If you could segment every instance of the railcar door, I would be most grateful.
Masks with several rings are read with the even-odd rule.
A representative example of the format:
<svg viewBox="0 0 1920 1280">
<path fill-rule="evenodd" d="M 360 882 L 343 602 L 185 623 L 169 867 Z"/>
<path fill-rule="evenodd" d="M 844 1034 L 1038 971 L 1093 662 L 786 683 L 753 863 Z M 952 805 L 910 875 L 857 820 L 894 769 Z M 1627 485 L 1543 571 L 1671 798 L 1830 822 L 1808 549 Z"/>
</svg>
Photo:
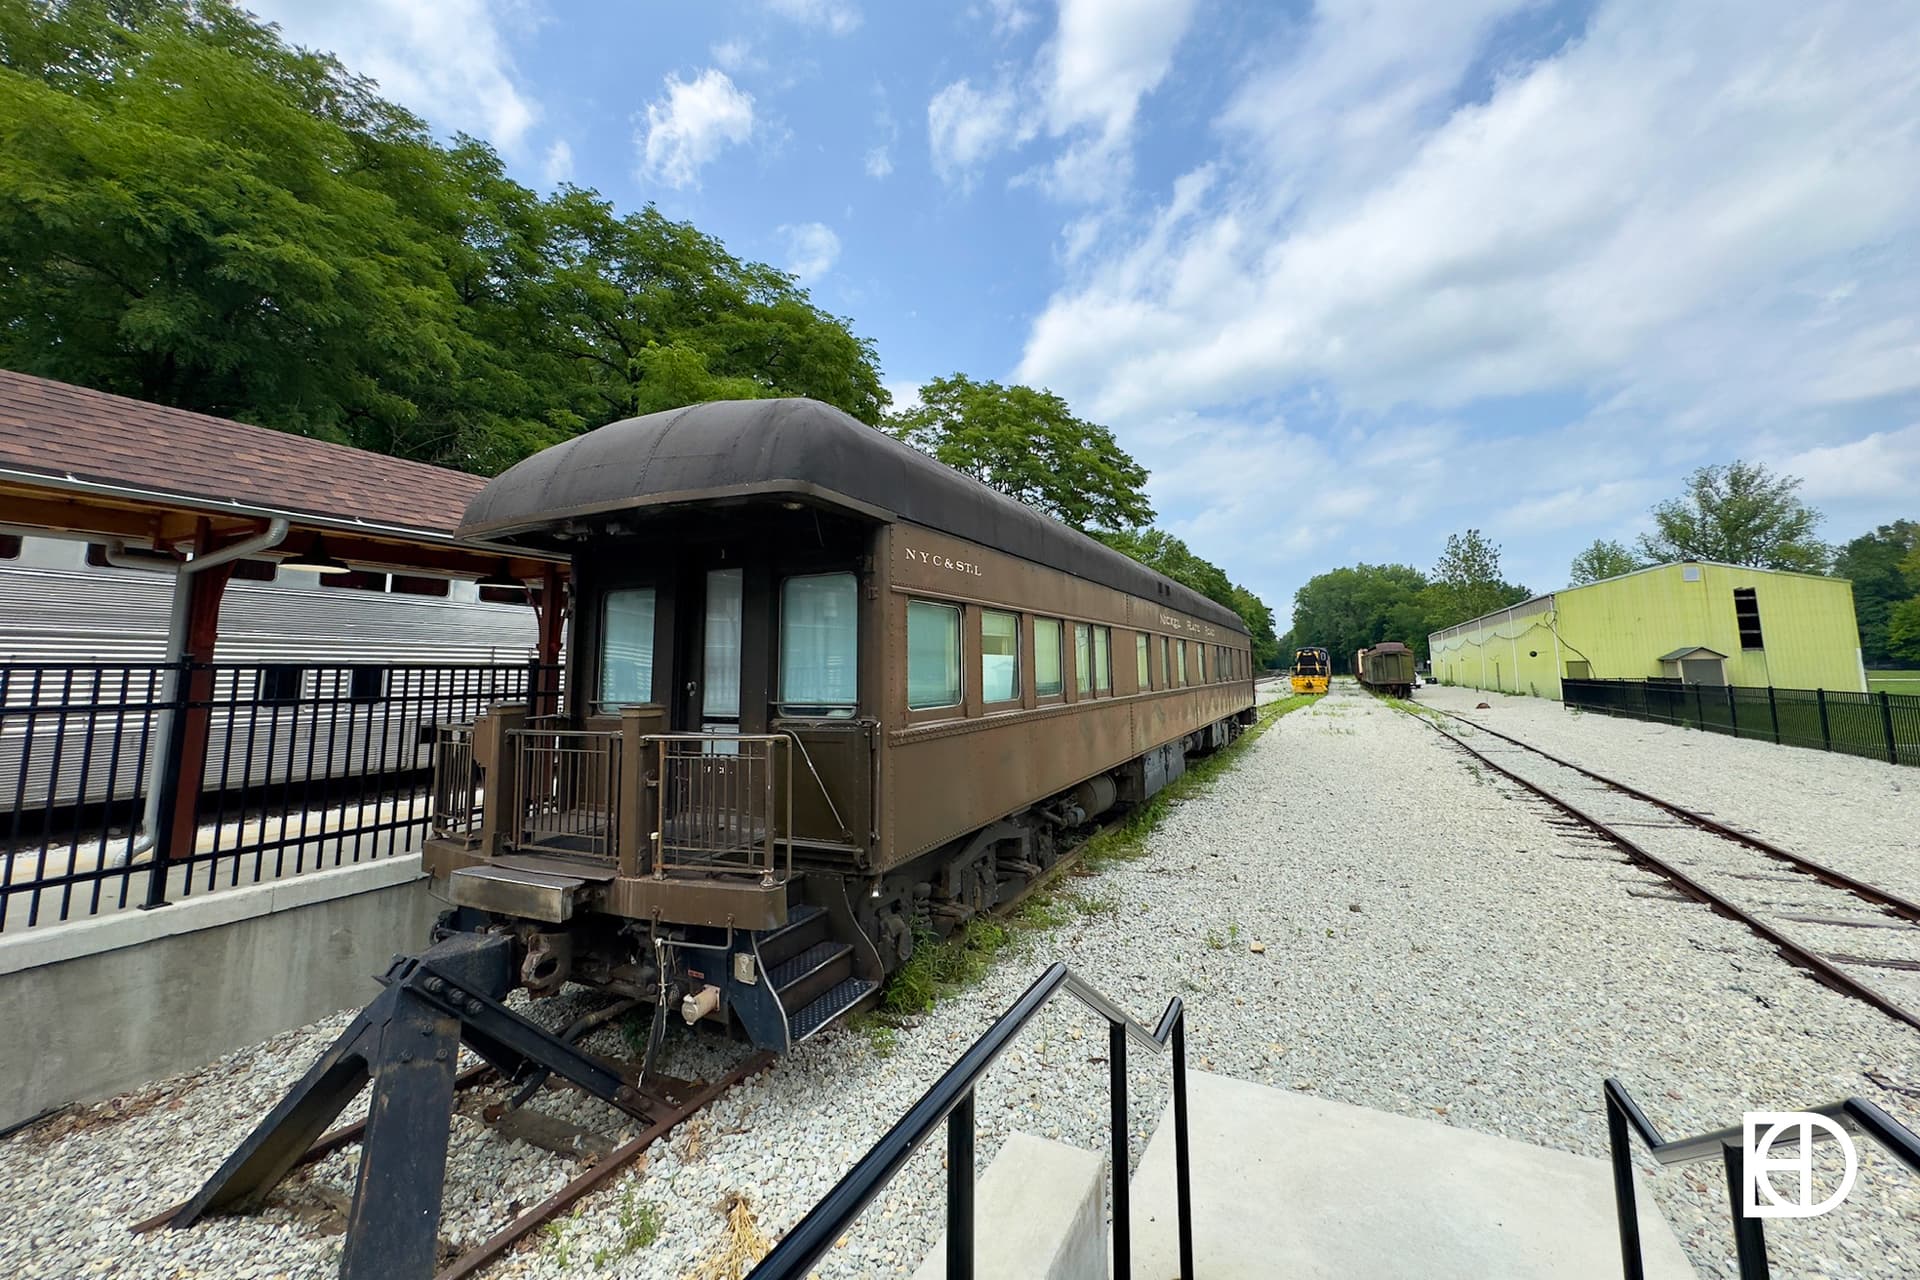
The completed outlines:
<svg viewBox="0 0 1920 1280">
<path fill-rule="evenodd" d="M 744 602 L 744 572 L 740 567 L 712 568 L 689 576 L 681 595 L 679 653 L 686 656 L 681 668 L 686 674 L 676 699 L 674 729 L 681 733 L 739 734 L 741 721 Z"/>
</svg>

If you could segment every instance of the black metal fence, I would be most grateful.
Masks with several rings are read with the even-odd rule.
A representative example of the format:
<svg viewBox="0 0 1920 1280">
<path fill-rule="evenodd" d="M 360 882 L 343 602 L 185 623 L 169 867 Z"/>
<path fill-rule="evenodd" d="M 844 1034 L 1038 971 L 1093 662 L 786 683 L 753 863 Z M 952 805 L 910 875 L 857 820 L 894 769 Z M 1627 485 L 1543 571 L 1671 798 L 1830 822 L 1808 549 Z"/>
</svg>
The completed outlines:
<svg viewBox="0 0 1920 1280">
<path fill-rule="evenodd" d="M 418 847 L 428 822 L 432 725 L 468 721 L 496 702 L 534 702 L 536 712 L 557 707 L 559 669 L 535 664 L 316 664 L 0 663 L 0 930 L 25 928 L 137 905 L 156 906 L 184 895 L 386 857 Z"/>
<path fill-rule="evenodd" d="M 1693 684 L 1664 680 L 1611 680 L 1567 679 L 1562 682 L 1562 697 L 1567 706 L 1792 745 L 1835 751 L 1903 764 L 1920 765 L 1920 695 Z"/>
</svg>

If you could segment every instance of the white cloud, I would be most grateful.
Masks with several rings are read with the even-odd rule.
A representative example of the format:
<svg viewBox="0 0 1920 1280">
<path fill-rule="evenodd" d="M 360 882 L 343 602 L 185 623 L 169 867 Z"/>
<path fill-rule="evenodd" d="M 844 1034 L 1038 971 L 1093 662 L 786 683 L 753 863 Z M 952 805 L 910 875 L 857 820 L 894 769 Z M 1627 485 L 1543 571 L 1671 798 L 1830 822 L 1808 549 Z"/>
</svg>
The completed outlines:
<svg viewBox="0 0 1920 1280">
<path fill-rule="evenodd" d="M 1801 495 L 1814 504 L 1827 501 L 1880 500 L 1911 505 L 1920 493 L 1920 423 L 1894 430 L 1873 432 L 1856 440 L 1804 450 L 1781 459 L 1774 469 L 1803 479 Z"/>
<path fill-rule="evenodd" d="M 891 412 L 909 412 L 922 406 L 921 389 L 924 384 L 920 381 L 910 380 L 890 380 L 882 382 L 891 397 Z"/>
<path fill-rule="evenodd" d="M 1004 37 L 1018 34 L 1035 20 L 1034 12 L 1019 0 L 986 0 L 986 8 L 991 20 L 993 32 L 996 36 Z"/>
<path fill-rule="evenodd" d="M 1222 404 L 1321 379 L 1347 409 L 1381 410 L 1400 402 L 1448 407 L 1485 397 L 1568 390 L 1613 397 L 1618 408 L 1668 419 L 1708 405 L 1702 425 L 1736 411 L 1813 403 L 1862 382 L 1881 395 L 1920 387 L 1920 363 L 1910 311 L 1920 214 L 1909 175 L 1920 170 L 1920 28 L 1912 14 L 1852 5 L 1810 10 L 1781 1 L 1757 6 L 1603 7 L 1584 36 L 1553 56 L 1497 77 L 1486 100 L 1448 112 L 1444 104 L 1483 49 L 1450 37 L 1440 16 L 1405 33 L 1389 22 L 1346 23 L 1344 5 L 1321 11 L 1275 88 L 1241 94 L 1225 121 L 1247 134 L 1263 118 L 1271 133 L 1231 149 L 1204 207 L 1181 208 L 1178 195 L 1134 242 L 1091 254 L 1085 272 L 1053 298 L 1031 332 L 1019 376 L 1056 386 L 1100 416 L 1149 414 L 1179 405 Z M 1883 248 L 1884 270 L 1863 277 L 1856 257 Z M 1406 83 L 1406 95 L 1379 97 L 1379 85 Z M 1335 179 L 1301 187 L 1300 170 Z"/>
<path fill-rule="evenodd" d="M 1060 0 L 1059 26 L 1042 57 L 1044 101 L 1051 135 L 1068 140 L 1042 177 L 1045 188 L 1059 199 L 1097 201 L 1118 197 L 1131 179 L 1131 138 L 1140 103 L 1168 76 L 1177 47 L 1191 23 L 1194 0 Z"/>
<path fill-rule="evenodd" d="M 811 283 L 826 273 L 837 259 L 841 248 L 839 239 L 835 232 L 823 223 L 810 222 L 802 224 L 781 226 L 778 230 L 785 244 L 786 269 L 805 283 Z"/>
<path fill-rule="evenodd" d="M 247 0 L 245 7 L 263 19 L 279 24 L 288 42 L 335 53 L 352 72 L 377 80 L 381 94 L 419 113 L 439 129 L 467 131 L 486 138 L 507 153 L 517 153 L 540 114 L 540 107 L 518 74 L 503 27 L 525 27 L 530 11 L 513 0 L 443 0 L 427 5 L 404 0 Z"/>
<path fill-rule="evenodd" d="M 754 53 L 750 43 L 742 39 L 732 39 L 711 45 L 710 52 L 715 63 L 723 69 L 731 73 L 763 70 L 766 64 L 764 60 Z"/>
<path fill-rule="evenodd" d="M 553 142 L 548 148 L 543 161 L 542 170 L 544 180 L 550 187 L 570 180 L 574 170 L 574 163 L 570 144 L 562 138 Z"/>
<path fill-rule="evenodd" d="M 666 77 L 664 95 L 647 106 L 644 132 L 636 140 L 641 149 L 644 174 L 653 180 L 678 189 L 697 184 L 699 170 L 716 158 L 726 146 L 746 143 L 754 128 L 754 99 L 717 68 L 708 68 L 689 82 L 672 73 Z"/>
<path fill-rule="evenodd" d="M 1033 132 L 1032 124 L 1022 120 L 1019 97 L 1011 80 L 1003 78 L 995 87 L 977 90 L 967 78 L 951 83 L 937 92 L 928 104 L 929 141 L 934 169 L 943 181 L 969 186 L 979 165 L 1001 149 L 1025 141 Z"/>
<path fill-rule="evenodd" d="M 879 179 L 887 177 L 894 170 L 889 146 L 884 144 L 870 148 L 865 157 L 865 173 L 872 178 Z"/>
<path fill-rule="evenodd" d="M 860 25 L 861 13 L 849 0 L 767 0 L 768 9 L 799 24 L 823 29 L 836 36 L 846 36 Z"/>
</svg>

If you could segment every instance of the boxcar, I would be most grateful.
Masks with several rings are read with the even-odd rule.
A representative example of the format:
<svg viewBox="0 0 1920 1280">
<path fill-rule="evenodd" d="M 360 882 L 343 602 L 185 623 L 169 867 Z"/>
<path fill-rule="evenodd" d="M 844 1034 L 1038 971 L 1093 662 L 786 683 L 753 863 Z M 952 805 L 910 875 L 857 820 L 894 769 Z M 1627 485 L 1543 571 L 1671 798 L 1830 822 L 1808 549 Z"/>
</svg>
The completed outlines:
<svg viewBox="0 0 1920 1280">
<path fill-rule="evenodd" d="M 1355 673 L 1361 684 L 1376 691 L 1403 698 L 1411 697 L 1415 685 L 1414 654 L 1404 643 L 1388 641 L 1355 653 Z"/>
<path fill-rule="evenodd" d="M 571 978 L 678 1010 L 686 1020 L 733 1020 L 761 1045 L 784 1050 L 864 1001 L 928 932 L 941 933 L 1014 897 L 1056 861 L 1074 833 L 1114 806 L 1144 800 L 1253 718 L 1250 640 L 1235 613 L 824 404 L 788 399 L 713 403 L 612 424 L 540 453 L 499 476 L 470 504 L 461 536 L 566 552 L 575 582 L 564 717 L 530 723 L 523 708 L 500 707 L 471 726 L 445 729 L 436 748 L 436 830 L 425 863 L 461 912 L 442 927 L 514 931 L 524 985 L 539 995 Z"/>
</svg>

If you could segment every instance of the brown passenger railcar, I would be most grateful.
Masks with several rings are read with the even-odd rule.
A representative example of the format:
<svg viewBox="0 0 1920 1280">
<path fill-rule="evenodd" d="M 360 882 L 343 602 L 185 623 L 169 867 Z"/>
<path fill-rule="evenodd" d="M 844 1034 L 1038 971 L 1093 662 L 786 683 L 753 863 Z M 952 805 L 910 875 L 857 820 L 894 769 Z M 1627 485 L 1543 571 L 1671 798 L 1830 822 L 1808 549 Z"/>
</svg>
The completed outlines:
<svg viewBox="0 0 1920 1280">
<path fill-rule="evenodd" d="M 756 1042 L 783 1050 L 869 998 L 925 931 L 942 932 L 1015 896 L 1055 861 L 1075 832 L 1115 805 L 1142 801 L 1184 770 L 1187 755 L 1222 746 L 1253 713 L 1249 636 L 1233 612 L 825 405 L 792 399 L 714 403 L 615 423 L 533 456 L 496 479 L 470 505 L 462 536 L 567 552 L 575 583 L 565 694 L 558 707 L 501 707 L 475 725 L 444 728 L 436 744 L 435 831 L 425 862 L 460 911 L 445 927 L 514 932 L 522 982 L 538 994 L 581 980 L 699 1019 L 736 1020 Z"/>
</svg>

